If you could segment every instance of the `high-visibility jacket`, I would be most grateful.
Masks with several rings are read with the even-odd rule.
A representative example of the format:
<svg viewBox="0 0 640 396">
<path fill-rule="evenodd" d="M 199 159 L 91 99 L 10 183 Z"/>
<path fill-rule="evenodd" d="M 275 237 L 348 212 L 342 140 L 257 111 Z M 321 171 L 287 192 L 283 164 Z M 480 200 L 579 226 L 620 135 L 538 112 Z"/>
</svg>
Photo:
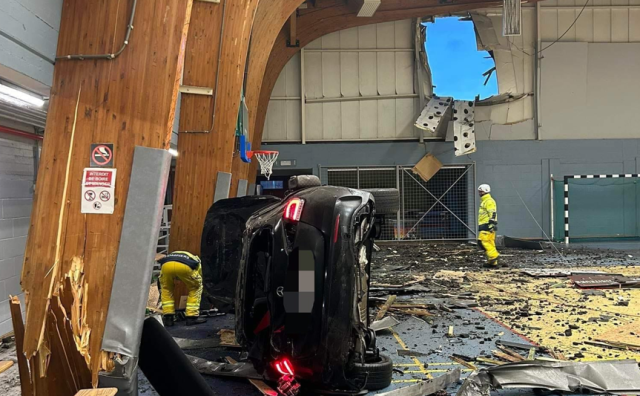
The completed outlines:
<svg viewBox="0 0 640 396">
<path fill-rule="evenodd" d="M 478 219 L 479 231 L 488 231 L 491 229 L 490 224 L 496 227 L 497 223 L 497 206 L 495 201 L 490 194 L 486 194 L 481 197 Z"/>
</svg>

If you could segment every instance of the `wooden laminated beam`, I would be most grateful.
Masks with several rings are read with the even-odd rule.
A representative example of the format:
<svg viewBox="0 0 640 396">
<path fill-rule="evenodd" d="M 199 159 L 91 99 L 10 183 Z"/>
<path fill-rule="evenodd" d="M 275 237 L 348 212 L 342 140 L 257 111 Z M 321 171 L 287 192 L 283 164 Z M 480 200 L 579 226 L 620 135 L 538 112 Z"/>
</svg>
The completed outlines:
<svg viewBox="0 0 640 396">
<path fill-rule="evenodd" d="M 249 114 L 249 132 L 248 141 L 251 141 L 252 134 L 256 127 L 255 123 L 257 118 L 259 98 L 269 59 L 273 46 L 288 20 L 304 0 L 261 0 L 257 8 L 254 27 L 251 40 L 249 62 L 247 70 L 247 76 L 245 98 Z M 233 158 L 232 171 L 232 183 L 230 196 L 236 196 L 238 187 L 238 180 L 247 179 L 249 167 L 236 154 Z"/>
<path fill-rule="evenodd" d="M 248 108 L 252 127 L 250 131 L 252 147 L 260 149 L 264 124 L 272 90 L 282 70 L 287 63 L 300 49 L 316 39 L 332 32 L 365 25 L 412 18 L 446 14 L 483 8 L 499 6 L 500 1 L 472 0 L 453 2 L 444 4 L 437 0 L 384 0 L 374 16 L 369 18 L 358 18 L 352 5 L 346 4 L 340 0 L 329 0 L 318 3 L 316 7 L 299 10 L 297 36 L 300 43 L 300 48 L 287 47 L 286 43 L 290 34 L 286 28 L 281 30 L 273 46 L 263 77 L 257 100 L 257 106 Z M 249 166 L 238 164 L 234 169 L 234 178 L 254 180 L 257 174 L 258 166 L 255 160 Z M 247 89 L 247 104 L 256 99 L 249 96 L 251 92 Z"/>
<path fill-rule="evenodd" d="M 259 0 L 224 0 L 219 4 L 195 2 L 187 45 L 183 85 L 211 87 L 215 90 L 213 98 L 199 95 L 186 95 L 182 97 L 180 114 L 179 155 L 176 162 L 176 169 L 170 250 L 185 250 L 200 254 L 200 239 L 205 216 L 208 209 L 213 202 L 214 192 L 218 172 L 231 172 L 235 143 L 235 131 L 251 31 L 255 17 L 257 30 L 262 25 L 271 26 L 271 20 L 256 12 Z M 254 34 L 251 45 L 262 40 L 259 35 Z M 282 27 L 281 23 L 275 30 L 276 36 Z M 273 6 L 282 0 L 271 0 Z M 261 0 L 260 3 L 269 3 L 269 0 Z M 252 54 L 252 60 L 260 54 Z M 236 181 L 234 193 L 237 189 Z"/>
<path fill-rule="evenodd" d="M 184 47 L 191 11 L 192 0 L 116 1 L 88 2 L 80 0 L 64 0 L 57 52 L 60 57 L 77 54 L 109 54 L 117 52 L 124 41 L 133 7 L 136 3 L 134 26 L 126 46 L 120 55 L 112 59 L 73 60 L 61 59 L 56 62 L 47 122 L 22 275 L 22 285 L 27 305 L 23 352 L 32 363 L 36 395 L 70 395 L 81 389 L 97 385 L 98 372 L 113 369 L 111 358 L 101 348 L 109 302 L 135 145 L 168 149 L 170 140 L 184 55 Z M 114 166 L 117 170 L 114 213 L 110 215 L 81 214 L 81 181 L 84 168 L 89 167 L 91 146 L 95 143 L 114 143 Z"/>
</svg>

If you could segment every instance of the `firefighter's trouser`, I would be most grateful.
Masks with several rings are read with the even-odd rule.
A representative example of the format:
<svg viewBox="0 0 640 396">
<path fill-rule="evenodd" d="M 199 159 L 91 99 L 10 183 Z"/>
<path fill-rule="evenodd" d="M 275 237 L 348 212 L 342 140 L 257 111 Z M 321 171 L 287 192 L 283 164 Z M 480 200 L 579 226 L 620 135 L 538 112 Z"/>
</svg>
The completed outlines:
<svg viewBox="0 0 640 396">
<path fill-rule="evenodd" d="M 496 236 L 495 232 L 489 231 L 480 231 L 478 238 L 482 245 L 485 251 L 487 259 L 490 264 L 494 264 L 499 256 L 499 254 L 496 248 L 495 241 L 495 236 Z"/>
<path fill-rule="evenodd" d="M 162 264 L 160 277 L 161 289 L 162 310 L 164 315 L 175 314 L 174 287 L 174 281 L 176 277 L 185 284 L 188 290 L 188 294 L 185 313 L 187 317 L 195 317 L 199 316 L 199 312 L 203 288 L 202 283 L 202 273 L 201 266 L 194 270 L 188 265 L 173 261 Z"/>
</svg>

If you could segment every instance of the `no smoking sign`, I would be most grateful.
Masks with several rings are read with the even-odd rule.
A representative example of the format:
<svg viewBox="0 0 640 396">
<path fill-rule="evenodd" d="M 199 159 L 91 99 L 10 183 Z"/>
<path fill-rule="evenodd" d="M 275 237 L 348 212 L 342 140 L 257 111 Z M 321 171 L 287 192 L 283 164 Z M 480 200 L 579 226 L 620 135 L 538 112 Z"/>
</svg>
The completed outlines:
<svg viewBox="0 0 640 396">
<path fill-rule="evenodd" d="M 99 167 L 104 168 L 112 168 L 113 166 L 114 151 L 113 150 L 113 144 L 91 144 L 91 153 L 90 166 L 93 168 Z"/>
</svg>

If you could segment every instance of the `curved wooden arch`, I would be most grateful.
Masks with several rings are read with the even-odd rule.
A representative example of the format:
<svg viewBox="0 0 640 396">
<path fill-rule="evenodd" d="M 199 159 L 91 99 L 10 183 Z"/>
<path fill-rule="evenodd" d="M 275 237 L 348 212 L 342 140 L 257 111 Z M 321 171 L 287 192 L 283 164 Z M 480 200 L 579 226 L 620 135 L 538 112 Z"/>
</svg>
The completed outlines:
<svg viewBox="0 0 640 396">
<path fill-rule="evenodd" d="M 249 111 L 249 131 L 254 131 L 255 127 L 260 91 L 262 87 L 263 80 L 272 49 L 284 25 L 304 0 L 260 0 L 256 13 L 249 53 L 249 63 L 247 71 L 247 77 L 245 97 L 247 107 Z M 242 170 L 249 167 L 236 155 L 233 159 L 232 169 L 233 181 L 230 192 L 230 196 L 237 196 L 238 180 L 243 178 L 236 176 L 244 173 L 245 179 L 247 172 Z"/>
<path fill-rule="evenodd" d="M 499 6 L 502 2 L 496 1 L 474 0 L 441 4 L 440 0 L 395 0 L 383 2 L 373 17 L 368 18 L 356 17 L 357 10 L 351 6 L 338 1 L 330 3 L 322 3 L 326 6 L 301 11 L 298 20 L 298 38 L 300 42 L 300 47 L 290 47 L 286 46 L 288 35 L 286 29 L 281 30 L 273 46 L 262 82 L 257 105 L 255 109 L 256 118 L 252 135 L 252 147 L 257 148 L 261 146 L 264 125 L 271 94 L 277 80 L 282 70 L 291 58 L 303 47 L 320 37 L 336 31 L 377 23 L 452 13 Z M 233 173 L 240 179 L 247 179 L 254 180 L 257 174 L 258 164 L 253 160 L 250 165 L 241 167 L 238 173 Z"/>
</svg>

